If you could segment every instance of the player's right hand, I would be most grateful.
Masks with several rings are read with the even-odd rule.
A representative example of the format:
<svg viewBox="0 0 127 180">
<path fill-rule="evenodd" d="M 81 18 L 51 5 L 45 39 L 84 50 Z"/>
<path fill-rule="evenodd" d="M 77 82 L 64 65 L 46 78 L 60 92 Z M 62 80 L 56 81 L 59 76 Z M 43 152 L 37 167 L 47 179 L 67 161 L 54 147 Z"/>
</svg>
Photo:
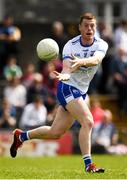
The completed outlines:
<svg viewBox="0 0 127 180">
<path fill-rule="evenodd" d="M 70 79 L 70 74 L 66 73 L 60 73 L 56 71 L 53 71 L 53 73 L 56 79 L 57 79 L 61 81 L 66 81 Z"/>
</svg>

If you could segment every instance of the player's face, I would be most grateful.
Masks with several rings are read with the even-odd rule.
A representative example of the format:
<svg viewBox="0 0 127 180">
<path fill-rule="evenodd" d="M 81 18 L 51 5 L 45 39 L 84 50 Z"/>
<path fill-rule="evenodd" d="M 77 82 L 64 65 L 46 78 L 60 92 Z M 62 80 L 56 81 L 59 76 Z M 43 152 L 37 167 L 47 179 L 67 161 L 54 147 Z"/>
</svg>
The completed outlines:
<svg viewBox="0 0 127 180">
<path fill-rule="evenodd" d="M 89 41 L 93 40 L 96 29 L 96 20 L 92 19 L 94 20 L 89 20 L 83 19 L 82 23 L 79 25 L 79 30 L 82 36 L 83 40 L 88 41 Z"/>
</svg>

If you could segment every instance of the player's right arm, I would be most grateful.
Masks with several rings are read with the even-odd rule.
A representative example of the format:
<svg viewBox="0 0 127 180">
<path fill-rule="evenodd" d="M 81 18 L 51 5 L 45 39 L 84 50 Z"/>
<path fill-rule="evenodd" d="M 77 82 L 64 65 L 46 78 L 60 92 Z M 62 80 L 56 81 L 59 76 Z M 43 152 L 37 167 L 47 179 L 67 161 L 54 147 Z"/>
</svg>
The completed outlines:
<svg viewBox="0 0 127 180">
<path fill-rule="evenodd" d="M 55 78 L 56 78 L 61 81 L 66 81 L 70 79 L 71 71 L 71 65 L 70 61 L 72 58 L 71 53 L 70 42 L 69 42 L 64 46 L 63 53 L 63 68 L 61 73 L 59 73 L 55 71 L 54 70 Z"/>
<path fill-rule="evenodd" d="M 66 81 L 70 79 L 70 73 L 71 73 L 70 69 L 71 65 L 69 59 L 65 61 L 63 61 L 63 68 L 61 73 L 60 73 L 56 71 L 54 71 L 55 78 L 56 78 L 61 81 Z"/>
</svg>

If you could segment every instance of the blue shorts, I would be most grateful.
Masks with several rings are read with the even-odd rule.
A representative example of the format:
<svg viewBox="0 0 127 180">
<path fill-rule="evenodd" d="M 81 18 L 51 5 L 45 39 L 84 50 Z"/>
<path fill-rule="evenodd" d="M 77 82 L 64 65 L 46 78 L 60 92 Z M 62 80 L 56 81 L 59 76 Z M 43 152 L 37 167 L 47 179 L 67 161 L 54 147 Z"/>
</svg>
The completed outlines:
<svg viewBox="0 0 127 180">
<path fill-rule="evenodd" d="M 60 81 L 58 84 L 57 89 L 57 98 L 59 102 L 60 106 L 61 104 L 66 110 L 65 106 L 66 108 L 67 103 L 71 102 L 70 101 L 79 97 L 82 97 L 84 99 L 86 98 L 86 94 L 81 94 L 81 91 L 78 89 L 70 85 L 64 83 Z"/>
</svg>

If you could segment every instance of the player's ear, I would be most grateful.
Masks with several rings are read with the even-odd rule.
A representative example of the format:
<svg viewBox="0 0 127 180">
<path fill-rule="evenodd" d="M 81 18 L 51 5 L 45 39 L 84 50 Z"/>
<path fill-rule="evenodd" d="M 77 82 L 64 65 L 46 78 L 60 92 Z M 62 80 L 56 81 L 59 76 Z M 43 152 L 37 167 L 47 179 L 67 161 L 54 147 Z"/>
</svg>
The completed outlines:
<svg viewBox="0 0 127 180">
<path fill-rule="evenodd" d="M 79 31 L 81 31 L 81 25 L 79 23 Z"/>
</svg>

